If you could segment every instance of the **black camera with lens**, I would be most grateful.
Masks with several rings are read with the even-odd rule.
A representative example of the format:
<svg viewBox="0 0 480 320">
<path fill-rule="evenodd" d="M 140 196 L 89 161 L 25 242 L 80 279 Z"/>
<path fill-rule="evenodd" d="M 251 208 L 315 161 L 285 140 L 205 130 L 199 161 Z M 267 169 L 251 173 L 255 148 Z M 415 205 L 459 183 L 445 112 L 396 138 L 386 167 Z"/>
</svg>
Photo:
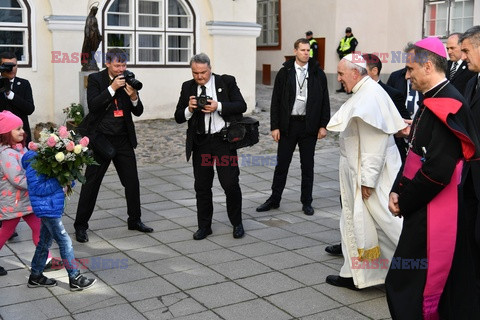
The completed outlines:
<svg viewBox="0 0 480 320">
<path fill-rule="evenodd" d="M 16 64 L 12 62 L 4 62 L 4 63 L 0 65 L 0 72 L 11 72 L 15 66 Z"/>
<path fill-rule="evenodd" d="M 11 84 L 9 79 L 0 77 L 0 93 L 10 91 L 11 87 Z M 0 65 L 0 73 L 3 72 L 11 72 L 15 66 L 17 64 L 10 62 L 6 62 Z"/>
<path fill-rule="evenodd" d="M 209 100 L 213 99 L 209 96 L 205 95 L 201 95 L 197 97 L 196 96 L 197 105 L 197 109 L 199 110 L 204 109 L 206 105 L 210 105 L 209 104 L 208 100 L 211 99 Z"/>
<path fill-rule="evenodd" d="M 127 84 L 128 84 L 136 90 L 141 90 L 143 86 L 143 85 L 139 80 L 135 79 L 135 77 L 134 73 L 128 70 L 125 70 L 123 74 L 125 80 Z"/>
</svg>

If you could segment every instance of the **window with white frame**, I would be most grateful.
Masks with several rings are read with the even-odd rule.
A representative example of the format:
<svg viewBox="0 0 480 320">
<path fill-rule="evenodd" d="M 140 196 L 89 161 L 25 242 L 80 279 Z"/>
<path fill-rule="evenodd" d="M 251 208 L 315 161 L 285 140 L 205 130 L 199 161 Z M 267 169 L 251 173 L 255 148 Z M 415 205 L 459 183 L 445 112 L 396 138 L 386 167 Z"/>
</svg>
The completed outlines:
<svg viewBox="0 0 480 320">
<path fill-rule="evenodd" d="M 114 47 L 125 49 L 128 55 L 128 61 L 130 65 L 189 65 L 189 58 L 193 55 L 194 33 L 194 20 L 192 11 L 186 0 L 112 0 L 104 8 L 104 51 Z"/>
<path fill-rule="evenodd" d="M 29 32 L 30 12 L 28 4 L 21 0 L 0 0 L 0 52 L 4 52 L 7 51 L 15 54 L 19 65 L 30 65 L 29 52 L 29 42 L 30 36 Z"/>
<path fill-rule="evenodd" d="M 260 35 L 257 39 L 257 46 L 275 46 L 279 45 L 279 0 L 257 0 L 257 23 L 261 25 L 262 29 Z"/>
<path fill-rule="evenodd" d="M 435 0 L 425 0 L 424 34 L 424 36 L 432 36 L 447 37 L 449 34 L 457 32 L 463 33 L 469 28 L 473 26 L 473 14 L 474 0 L 445 0 L 441 1 Z"/>
</svg>

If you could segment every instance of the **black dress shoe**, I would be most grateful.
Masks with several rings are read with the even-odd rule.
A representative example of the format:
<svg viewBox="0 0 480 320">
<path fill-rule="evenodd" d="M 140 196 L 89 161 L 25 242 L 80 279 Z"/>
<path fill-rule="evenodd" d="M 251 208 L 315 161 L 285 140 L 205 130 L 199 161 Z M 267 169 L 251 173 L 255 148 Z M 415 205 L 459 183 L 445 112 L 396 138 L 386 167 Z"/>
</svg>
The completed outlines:
<svg viewBox="0 0 480 320">
<path fill-rule="evenodd" d="M 7 275 L 8 272 L 2 267 L 0 265 L 0 276 L 4 276 Z"/>
<path fill-rule="evenodd" d="M 303 205 L 302 209 L 305 214 L 306 215 L 310 216 L 314 214 L 314 210 L 312 206 L 310 205 Z"/>
<path fill-rule="evenodd" d="M 137 221 L 137 222 L 130 223 L 129 221 L 128 226 L 128 230 L 135 230 L 146 233 L 150 233 L 154 231 L 154 229 L 147 226 L 142 222 L 141 221 Z"/>
<path fill-rule="evenodd" d="M 334 286 L 347 288 L 349 289 L 358 291 L 359 289 L 354 285 L 353 278 L 345 278 L 340 276 L 334 275 L 331 275 L 327 276 L 326 281 L 327 283 Z"/>
<path fill-rule="evenodd" d="M 326 247 L 325 250 L 328 253 L 332 255 L 342 255 L 342 249 L 341 244 L 337 244 L 335 245 L 331 245 Z"/>
<path fill-rule="evenodd" d="M 82 229 L 79 229 L 75 231 L 76 238 L 77 242 L 84 243 L 88 242 L 89 240 L 87 233 L 87 231 Z"/>
<path fill-rule="evenodd" d="M 271 210 L 272 208 L 275 209 L 279 208 L 279 203 L 275 203 L 269 199 L 263 204 L 256 208 L 256 211 L 259 212 L 263 212 Z"/>
<path fill-rule="evenodd" d="M 244 229 L 242 224 L 239 224 L 233 228 L 233 238 L 238 239 L 243 237 L 245 233 Z"/>
<path fill-rule="evenodd" d="M 201 240 L 206 238 L 207 236 L 212 234 L 212 232 L 211 228 L 205 229 L 207 228 L 199 228 L 193 235 L 193 239 L 196 240 Z"/>
</svg>

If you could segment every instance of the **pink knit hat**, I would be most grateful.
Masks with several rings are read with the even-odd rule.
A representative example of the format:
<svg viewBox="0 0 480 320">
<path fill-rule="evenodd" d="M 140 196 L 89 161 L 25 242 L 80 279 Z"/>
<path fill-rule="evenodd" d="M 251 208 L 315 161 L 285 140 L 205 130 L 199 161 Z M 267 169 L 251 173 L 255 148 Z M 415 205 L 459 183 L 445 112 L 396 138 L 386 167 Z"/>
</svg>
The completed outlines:
<svg viewBox="0 0 480 320">
<path fill-rule="evenodd" d="M 23 126 L 23 122 L 20 118 L 9 111 L 4 111 L 0 112 L 0 134 L 2 134 L 7 133 L 21 126 Z"/>
<path fill-rule="evenodd" d="M 447 58 L 446 51 L 444 44 L 436 37 L 428 37 L 423 39 L 416 42 L 415 45 L 418 47 L 425 49 L 434 53 L 442 57 Z"/>
</svg>

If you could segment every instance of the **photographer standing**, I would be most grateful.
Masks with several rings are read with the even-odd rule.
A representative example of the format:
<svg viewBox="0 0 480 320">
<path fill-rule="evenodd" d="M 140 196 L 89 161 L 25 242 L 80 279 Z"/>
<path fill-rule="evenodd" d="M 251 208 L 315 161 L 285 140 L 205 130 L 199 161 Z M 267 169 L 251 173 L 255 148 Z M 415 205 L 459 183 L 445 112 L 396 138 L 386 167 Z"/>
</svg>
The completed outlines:
<svg viewBox="0 0 480 320">
<path fill-rule="evenodd" d="M 227 211 L 230 221 L 233 226 L 233 238 L 242 238 L 244 234 L 241 212 L 242 196 L 239 184 L 239 172 L 237 152 L 224 138 L 223 132 L 230 121 L 240 120 L 247 107 L 233 76 L 212 74 L 209 57 L 203 52 L 192 57 L 190 62 L 193 78 L 183 83 L 175 114 L 176 123 L 188 122 L 186 142 L 186 154 L 188 162 L 193 150 L 194 187 L 196 192 L 198 229 L 192 237 L 196 240 L 201 240 L 213 233 L 211 228 L 213 211 L 212 194 L 212 186 L 214 175 L 213 167 L 215 164 L 220 183 L 226 194 Z"/>
<path fill-rule="evenodd" d="M 0 54 L 0 64 L 3 68 L 8 70 L 1 72 L 1 77 L 9 79 L 10 83 L 10 88 L 7 87 L 4 92 L 0 87 L 0 111 L 8 110 L 22 119 L 23 123 L 23 128 L 27 135 L 26 140 L 27 145 L 31 140 L 31 132 L 28 120 L 28 116 L 32 114 L 35 109 L 31 86 L 28 80 L 17 77 L 16 76 L 18 68 L 17 63 L 17 59 L 14 53 L 8 52 L 4 52 Z"/>
<path fill-rule="evenodd" d="M 141 222 L 140 191 L 136 160 L 134 149 L 137 145 L 135 130 L 132 115 L 140 116 L 144 109 L 137 92 L 131 85 L 131 74 L 126 81 L 124 74 L 126 67 L 127 55 L 122 49 L 114 48 L 108 51 L 106 55 L 105 70 L 88 75 L 87 98 L 89 113 L 80 126 L 91 139 L 91 143 L 95 156 L 95 160 L 100 164 L 88 166 L 85 173 L 86 181 L 82 186 L 74 225 L 78 242 L 88 242 L 87 232 L 89 220 L 93 212 L 101 183 L 112 160 L 124 189 L 127 203 L 128 223 L 128 229 L 143 232 L 153 232 L 152 228 L 148 227 Z"/>
</svg>

